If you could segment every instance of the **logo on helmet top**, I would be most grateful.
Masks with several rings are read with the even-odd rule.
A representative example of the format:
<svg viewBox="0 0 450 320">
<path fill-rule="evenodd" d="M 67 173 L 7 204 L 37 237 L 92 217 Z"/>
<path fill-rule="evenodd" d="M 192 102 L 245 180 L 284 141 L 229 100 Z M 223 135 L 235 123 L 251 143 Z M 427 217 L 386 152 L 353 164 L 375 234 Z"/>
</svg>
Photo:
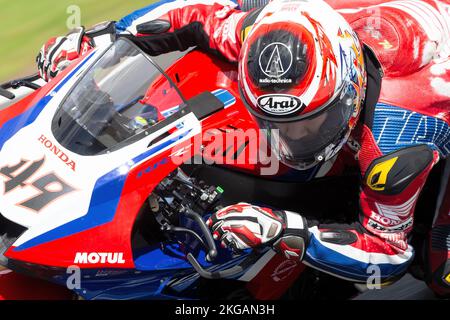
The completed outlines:
<svg viewBox="0 0 450 320">
<path fill-rule="evenodd" d="M 305 106 L 299 98 L 295 96 L 282 94 L 271 94 L 259 97 L 258 102 L 258 107 L 266 113 L 277 116 L 283 116 L 291 114 L 297 112 L 301 111 Z"/>
<path fill-rule="evenodd" d="M 293 55 L 289 47 L 284 44 L 279 42 L 275 42 L 270 44 L 263 49 L 260 55 L 259 60 L 259 65 L 261 70 L 263 74 L 269 78 L 263 79 L 259 79 L 260 83 L 292 83 L 292 79 L 287 78 L 282 80 L 282 76 L 286 75 L 291 68 L 293 63 Z"/>
</svg>

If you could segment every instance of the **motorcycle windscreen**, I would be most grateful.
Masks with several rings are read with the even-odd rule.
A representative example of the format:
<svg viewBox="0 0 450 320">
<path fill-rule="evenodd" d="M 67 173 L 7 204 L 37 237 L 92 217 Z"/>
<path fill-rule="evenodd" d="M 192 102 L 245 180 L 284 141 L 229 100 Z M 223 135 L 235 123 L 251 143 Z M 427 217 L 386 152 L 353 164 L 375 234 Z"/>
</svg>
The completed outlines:
<svg viewBox="0 0 450 320">
<path fill-rule="evenodd" d="M 82 77 L 65 99 L 56 113 L 52 123 L 52 130 L 55 137 L 61 145 L 70 150 L 81 155 L 95 155 L 100 154 L 142 132 L 168 117 L 184 103 L 184 99 L 174 84 L 141 50 L 128 40 L 119 39 L 104 54 Z"/>
</svg>

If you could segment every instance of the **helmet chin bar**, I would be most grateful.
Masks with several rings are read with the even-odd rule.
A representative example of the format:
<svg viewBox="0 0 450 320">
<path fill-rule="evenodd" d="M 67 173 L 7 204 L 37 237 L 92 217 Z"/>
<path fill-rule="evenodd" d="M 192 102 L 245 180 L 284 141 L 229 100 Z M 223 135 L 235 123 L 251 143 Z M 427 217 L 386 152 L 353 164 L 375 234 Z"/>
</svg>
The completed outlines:
<svg viewBox="0 0 450 320">
<path fill-rule="evenodd" d="M 323 151 L 318 153 L 314 156 L 315 160 L 310 162 L 303 162 L 300 160 L 295 160 L 294 159 L 295 163 L 285 158 L 281 157 L 279 150 L 275 150 L 279 161 L 285 165 L 296 170 L 303 171 L 309 170 L 317 166 L 330 160 L 336 156 L 341 150 L 343 146 L 347 143 L 352 131 L 348 127 L 342 134 L 337 137 L 333 143 L 329 144 Z"/>
<path fill-rule="evenodd" d="M 303 161 L 299 160 L 293 160 L 291 161 L 279 155 L 279 160 L 285 165 L 296 170 L 300 171 L 304 171 L 309 170 L 327 161 L 328 160 L 326 156 L 326 150 L 315 155 L 314 159 L 310 162 Z"/>
<path fill-rule="evenodd" d="M 281 162 L 285 165 L 296 170 L 301 171 L 305 171 L 315 167 L 319 165 L 319 164 L 324 161 L 315 160 L 314 162 L 310 163 L 297 162 L 296 164 L 289 162 L 284 159 L 280 159 Z"/>
</svg>

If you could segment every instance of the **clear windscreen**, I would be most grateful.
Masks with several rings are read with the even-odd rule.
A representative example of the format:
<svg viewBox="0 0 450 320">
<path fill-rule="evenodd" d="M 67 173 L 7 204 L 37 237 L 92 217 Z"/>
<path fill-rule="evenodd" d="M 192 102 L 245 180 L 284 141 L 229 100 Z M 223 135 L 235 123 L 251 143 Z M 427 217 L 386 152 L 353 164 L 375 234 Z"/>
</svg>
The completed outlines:
<svg viewBox="0 0 450 320">
<path fill-rule="evenodd" d="M 93 155 L 101 153 L 124 142 L 164 120 L 176 111 L 185 101 L 176 87 L 169 79 L 144 53 L 128 40 L 118 39 L 104 54 L 84 75 L 67 96 L 56 113 L 52 125 L 53 134 L 62 145 L 73 152 L 83 155 Z"/>
</svg>

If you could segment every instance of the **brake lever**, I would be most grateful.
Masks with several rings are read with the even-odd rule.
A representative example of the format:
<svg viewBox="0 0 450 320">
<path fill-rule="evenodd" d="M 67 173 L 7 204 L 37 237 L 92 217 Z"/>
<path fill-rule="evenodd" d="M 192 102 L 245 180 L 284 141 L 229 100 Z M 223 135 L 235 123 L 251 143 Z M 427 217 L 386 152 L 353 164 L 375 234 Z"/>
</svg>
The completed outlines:
<svg viewBox="0 0 450 320">
<path fill-rule="evenodd" d="M 183 207 L 183 208 L 182 212 L 189 218 L 195 221 L 199 226 L 202 232 L 205 237 L 207 246 L 209 250 L 206 259 L 209 263 L 210 262 L 214 261 L 217 257 L 218 253 L 216 245 L 212 235 L 208 227 L 200 215 L 188 207 Z"/>
<path fill-rule="evenodd" d="M 173 226 L 169 224 L 165 224 L 167 225 L 162 226 L 161 230 L 166 232 L 175 233 L 183 233 L 188 234 L 192 236 L 198 241 L 199 241 L 202 246 L 207 250 L 209 250 L 208 246 L 207 245 L 199 235 L 192 230 L 185 228 Z"/>
</svg>

